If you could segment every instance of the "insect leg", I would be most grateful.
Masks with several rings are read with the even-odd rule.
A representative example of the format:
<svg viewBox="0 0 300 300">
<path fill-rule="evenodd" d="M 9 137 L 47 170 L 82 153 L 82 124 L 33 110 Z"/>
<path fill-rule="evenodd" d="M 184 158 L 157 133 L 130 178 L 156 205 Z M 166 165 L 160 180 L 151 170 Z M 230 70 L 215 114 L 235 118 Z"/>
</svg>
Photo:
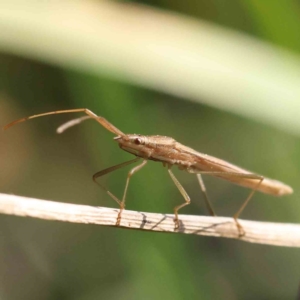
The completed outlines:
<svg viewBox="0 0 300 300">
<path fill-rule="evenodd" d="M 208 196 L 205 185 L 204 186 L 204 182 L 202 178 L 201 174 L 196 174 L 198 181 L 200 185 L 200 187 L 204 197 L 204 200 L 208 210 L 209 210 L 210 215 L 215 216 L 216 216 L 216 214 L 208 198 Z"/>
<path fill-rule="evenodd" d="M 239 216 L 245 208 L 256 191 L 258 189 L 264 178 L 263 176 L 256 175 L 259 177 L 255 178 L 259 180 L 256 186 L 250 193 L 242 205 L 239 209 L 233 216 L 234 220 L 235 220 L 238 227 L 243 230 L 244 234 L 243 232 L 243 236 L 245 233 L 242 227 L 238 222 L 237 220 Z"/>
<path fill-rule="evenodd" d="M 108 168 L 98 172 L 93 175 L 93 181 L 97 184 L 113 199 L 117 202 L 121 209 L 125 208 L 124 207 L 122 208 L 122 201 L 121 201 L 112 193 L 104 186 L 97 181 L 96 179 L 100 177 L 116 170 L 123 167 L 135 162 L 136 162 L 141 158 L 139 157 L 138 157 L 134 159 Z M 118 218 L 119 220 L 119 215 Z"/>
<path fill-rule="evenodd" d="M 239 209 L 233 216 L 233 218 L 237 226 L 238 232 L 239 230 L 239 235 L 240 237 L 245 235 L 245 232 L 243 228 L 239 222 L 238 223 L 238 218 L 239 216 L 245 208 L 256 191 L 258 189 L 264 178 L 265 177 L 255 174 L 248 173 L 248 174 L 244 173 L 230 172 L 222 172 L 198 171 L 194 173 L 203 174 L 205 174 L 215 176 L 221 175 L 223 177 L 233 177 L 231 176 L 237 177 L 258 180 L 257 184 L 252 190 L 242 205 Z"/>
<path fill-rule="evenodd" d="M 121 203 L 120 204 L 120 210 L 118 215 L 117 224 L 115 225 L 119 225 L 120 224 L 121 216 L 122 212 L 125 207 L 125 202 L 128 188 L 130 179 L 134 173 L 135 173 L 141 169 L 141 168 L 145 166 L 148 161 L 147 159 L 144 159 L 142 163 L 130 170 L 130 172 L 128 173 L 125 187 Z"/>
<path fill-rule="evenodd" d="M 174 208 L 174 212 L 175 218 L 174 217 L 175 226 L 175 230 L 179 228 L 179 224 L 178 213 L 179 209 L 180 209 L 190 204 L 190 198 L 189 196 L 183 187 L 179 182 L 171 170 L 169 166 L 168 169 L 168 171 L 170 175 L 171 178 L 182 195 L 185 200 L 185 203 L 182 204 L 177 206 Z"/>
</svg>

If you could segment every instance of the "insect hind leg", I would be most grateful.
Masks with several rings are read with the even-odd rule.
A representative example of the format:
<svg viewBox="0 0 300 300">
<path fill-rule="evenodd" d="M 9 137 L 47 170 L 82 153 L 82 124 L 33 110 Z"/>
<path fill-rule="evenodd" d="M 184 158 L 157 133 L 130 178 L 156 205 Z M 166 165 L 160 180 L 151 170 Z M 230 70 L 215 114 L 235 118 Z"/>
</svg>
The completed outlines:
<svg viewBox="0 0 300 300">
<path fill-rule="evenodd" d="M 264 178 L 263 176 L 255 174 L 247 173 L 227 172 L 202 171 L 197 171 L 195 172 L 190 172 L 198 174 L 216 176 L 220 178 L 229 177 L 227 178 L 235 177 L 248 179 L 259 180 L 258 181 L 257 185 L 253 188 L 248 196 L 242 205 L 238 210 L 233 216 L 233 218 L 236 224 L 239 233 L 239 237 L 241 237 L 245 235 L 246 234 L 242 226 L 238 221 L 238 218 L 252 198 L 254 194 L 261 184 Z M 199 180 L 200 185 L 201 187 L 201 184 Z"/>
<path fill-rule="evenodd" d="M 259 177 L 257 178 L 259 181 L 256 186 L 250 193 L 242 205 L 239 209 L 233 216 L 234 219 L 239 230 L 240 236 L 240 237 L 245 235 L 245 232 L 243 228 L 238 221 L 238 218 L 239 216 L 245 208 L 253 196 L 254 194 L 261 184 L 264 178 L 263 176 L 256 175 Z"/>
</svg>

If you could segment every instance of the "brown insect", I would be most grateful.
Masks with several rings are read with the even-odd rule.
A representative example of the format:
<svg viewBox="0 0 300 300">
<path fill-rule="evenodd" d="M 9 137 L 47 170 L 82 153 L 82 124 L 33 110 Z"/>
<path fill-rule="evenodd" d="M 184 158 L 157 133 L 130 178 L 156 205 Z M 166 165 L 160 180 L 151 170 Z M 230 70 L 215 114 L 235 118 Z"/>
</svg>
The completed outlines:
<svg viewBox="0 0 300 300">
<path fill-rule="evenodd" d="M 129 183 L 131 176 L 141 169 L 150 160 L 162 162 L 167 168 L 171 178 L 184 198 L 185 202 L 179 205 L 174 208 L 174 214 L 175 230 L 179 228 L 178 211 L 182 208 L 190 203 L 190 198 L 171 170 L 172 165 L 176 165 L 182 170 L 196 174 L 202 191 L 204 196 L 205 203 L 211 215 L 216 216 L 212 206 L 209 201 L 201 174 L 205 174 L 210 175 L 227 180 L 243 187 L 251 188 L 252 190 L 240 208 L 233 216 L 240 236 L 246 234 L 237 219 L 251 199 L 256 190 L 268 194 L 279 196 L 292 193 L 293 189 L 289 186 L 279 181 L 266 178 L 260 175 L 254 174 L 246 170 L 222 160 L 196 151 L 179 143 L 170 137 L 156 135 L 152 136 L 145 136 L 138 134 L 125 134 L 104 118 L 95 114 L 91 111 L 85 108 L 79 109 L 61 110 L 44 113 L 27 117 L 11 122 L 4 127 L 5 130 L 18 123 L 31 119 L 48 115 L 67 113 L 84 112 L 86 116 L 69 121 L 58 128 L 56 132 L 61 133 L 70 127 L 90 118 L 94 119 L 111 132 L 118 136 L 113 139 L 118 142 L 120 148 L 136 156 L 135 159 L 116 165 L 98 172 L 93 175 L 93 180 L 111 197 L 117 202 L 120 208 L 116 224 L 120 225 L 121 216 L 122 212 L 125 207 L 125 201 Z M 125 188 L 122 199 L 119 199 L 96 180 L 97 178 L 135 162 L 142 159 L 141 163 L 128 172 Z"/>
</svg>

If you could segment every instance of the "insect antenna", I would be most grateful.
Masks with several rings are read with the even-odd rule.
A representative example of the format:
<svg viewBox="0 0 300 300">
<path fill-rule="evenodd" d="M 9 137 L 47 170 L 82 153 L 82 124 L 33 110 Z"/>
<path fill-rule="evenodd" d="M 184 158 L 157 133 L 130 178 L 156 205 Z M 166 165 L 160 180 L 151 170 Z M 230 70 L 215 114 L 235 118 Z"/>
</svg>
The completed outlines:
<svg viewBox="0 0 300 300">
<path fill-rule="evenodd" d="M 16 124 L 21 123 L 30 119 L 36 118 L 49 115 L 68 113 L 83 112 L 88 115 L 88 117 L 75 119 L 68 122 L 64 124 L 58 128 L 59 132 L 60 133 L 67 129 L 68 128 L 77 124 L 88 118 L 93 118 L 105 128 L 111 132 L 115 134 L 120 136 L 124 136 L 125 134 L 104 118 L 100 116 L 98 116 L 88 109 L 84 108 L 79 108 L 81 109 L 76 109 L 64 110 L 54 111 L 40 114 L 34 115 L 16 120 L 10 123 L 3 127 L 4 130 L 8 129 Z"/>
<path fill-rule="evenodd" d="M 84 121 L 88 119 L 92 119 L 91 118 L 90 116 L 83 116 L 85 117 L 81 117 L 79 118 L 73 119 L 59 126 L 56 131 L 59 135 L 60 134 L 62 133 L 71 127 L 72 127 L 79 124 Z"/>
</svg>

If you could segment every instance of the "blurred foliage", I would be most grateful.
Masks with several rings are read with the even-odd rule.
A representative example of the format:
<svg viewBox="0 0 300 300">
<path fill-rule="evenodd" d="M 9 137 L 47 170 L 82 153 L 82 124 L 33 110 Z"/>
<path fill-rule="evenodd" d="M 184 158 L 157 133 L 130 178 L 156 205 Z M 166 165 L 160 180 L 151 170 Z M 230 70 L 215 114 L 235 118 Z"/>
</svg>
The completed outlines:
<svg viewBox="0 0 300 300">
<path fill-rule="evenodd" d="M 1 236 L 0 252 L 1 268 L 0 293 L 1 299 L 206 299 L 295 299 L 299 280 L 299 250 L 248 244 L 232 240 L 168 234 L 149 233 L 95 226 L 57 223 L 31 219 L 0 216 Z M 252 219 L 279 222 L 299 222 L 298 183 L 300 179 L 299 166 L 300 145 L 299 138 L 241 117 L 202 105 L 187 102 L 179 98 L 130 85 L 105 77 L 96 76 L 68 69 L 61 69 L 1 52 L 0 87 L 1 120 L 3 125 L 19 117 L 52 110 L 85 107 L 106 118 L 125 133 L 158 134 L 171 136 L 181 142 L 198 150 L 227 160 L 272 178 L 280 179 L 294 187 L 295 195 L 284 198 L 277 198 L 257 193 L 242 217 Z M 75 115 L 59 115 L 30 121 L 19 125 L 3 134 L 0 161 L 1 171 L 1 192 L 67 202 L 116 207 L 115 203 L 92 182 L 91 177 L 95 172 L 131 158 L 130 154 L 120 151 L 109 133 L 95 122 L 89 121 L 71 129 L 62 135 L 55 135 L 55 128 Z M 229 2 L 220 0 L 208 1 L 177 1 L 157 0 L 144 3 L 209 21 L 247 33 L 294 51 L 299 51 L 299 2 L 291 0 L 281 1 L 233 0 Z M 127 199 L 127 209 L 171 213 L 174 206 L 183 201 L 162 165 L 152 162 L 132 178 Z M 214 178 L 205 178 L 210 197 L 219 215 L 233 215 L 245 198 L 248 191 Z M 192 204 L 181 211 L 185 214 L 206 214 L 195 176 L 175 170 L 176 175 L 191 196 Z M 122 194 L 128 167 L 103 178 L 103 182 L 118 195 Z"/>
</svg>

